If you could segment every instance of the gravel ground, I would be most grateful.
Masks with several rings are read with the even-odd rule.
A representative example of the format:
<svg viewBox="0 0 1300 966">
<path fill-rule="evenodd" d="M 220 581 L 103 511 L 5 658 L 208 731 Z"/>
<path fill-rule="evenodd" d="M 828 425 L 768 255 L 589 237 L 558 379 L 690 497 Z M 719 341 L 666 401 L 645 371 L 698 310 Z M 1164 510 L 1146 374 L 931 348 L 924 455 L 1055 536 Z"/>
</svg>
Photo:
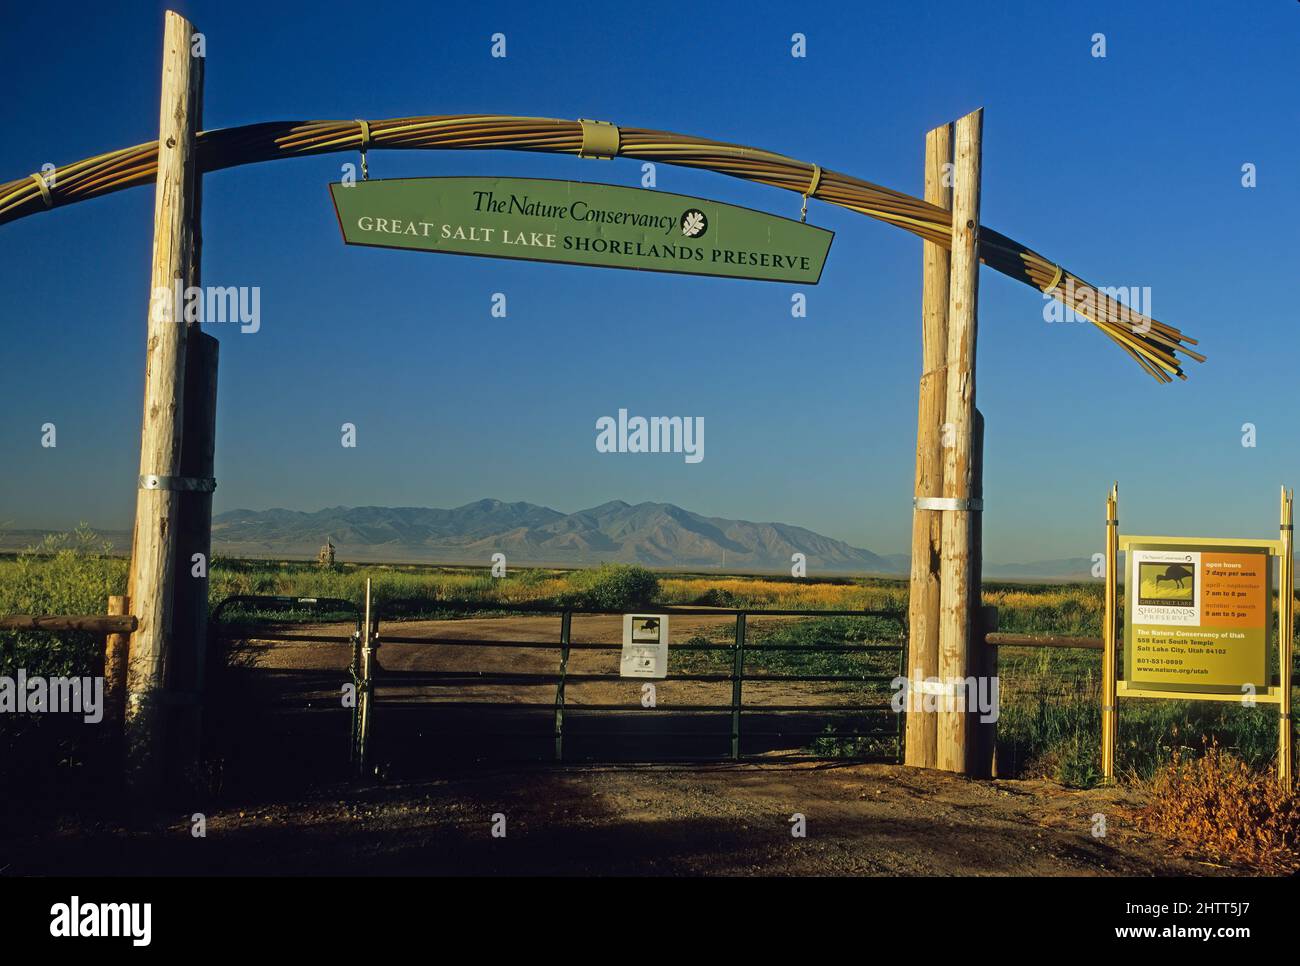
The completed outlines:
<svg viewBox="0 0 1300 966">
<path fill-rule="evenodd" d="M 195 838 L 189 814 L 150 829 L 76 823 L 39 842 L 10 843 L 3 874 L 155 874 L 756 875 L 899 875 L 1142 876 L 1239 874 L 1244 872 L 1178 855 L 1171 847 L 1135 829 L 1127 815 L 1139 801 L 1127 790 L 1071 791 L 1040 781 L 979 782 L 891 765 L 727 764 L 712 766 L 558 766 L 475 770 L 427 782 L 325 789 L 299 800 L 230 806 L 206 815 L 206 837 Z M 806 837 L 793 836 L 795 813 L 804 817 Z M 1093 836 L 1098 814 L 1106 817 L 1106 836 Z"/>
</svg>

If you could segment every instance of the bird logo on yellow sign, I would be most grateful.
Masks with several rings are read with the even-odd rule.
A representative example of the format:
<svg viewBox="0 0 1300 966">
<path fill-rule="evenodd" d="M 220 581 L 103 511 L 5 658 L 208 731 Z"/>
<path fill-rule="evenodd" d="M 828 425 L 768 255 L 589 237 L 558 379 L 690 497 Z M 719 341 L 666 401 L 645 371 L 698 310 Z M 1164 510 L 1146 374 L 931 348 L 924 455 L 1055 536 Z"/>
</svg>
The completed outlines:
<svg viewBox="0 0 1300 966">
<path fill-rule="evenodd" d="M 1145 602 L 1170 606 L 1191 606 L 1196 598 L 1196 574 L 1192 569 L 1180 563 L 1142 562 L 1139 567 L 1140 575 L 1140 599 Z"/>
</svg>

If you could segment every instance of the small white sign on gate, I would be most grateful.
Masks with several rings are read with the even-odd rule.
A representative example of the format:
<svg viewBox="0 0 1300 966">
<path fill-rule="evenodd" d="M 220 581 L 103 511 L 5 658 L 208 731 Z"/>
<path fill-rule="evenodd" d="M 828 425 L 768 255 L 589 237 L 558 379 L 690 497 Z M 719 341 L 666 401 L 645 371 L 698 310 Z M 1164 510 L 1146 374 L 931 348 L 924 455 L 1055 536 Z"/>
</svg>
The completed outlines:
<svg viewBox="0 0 1300 966">
<path fill-rule="evenodd" d="M 620 667 L 620 677 L 665 678 L 667 674 L 669 619 L 667 615 L 624 614 L 623 643 Z"/>
</svg>

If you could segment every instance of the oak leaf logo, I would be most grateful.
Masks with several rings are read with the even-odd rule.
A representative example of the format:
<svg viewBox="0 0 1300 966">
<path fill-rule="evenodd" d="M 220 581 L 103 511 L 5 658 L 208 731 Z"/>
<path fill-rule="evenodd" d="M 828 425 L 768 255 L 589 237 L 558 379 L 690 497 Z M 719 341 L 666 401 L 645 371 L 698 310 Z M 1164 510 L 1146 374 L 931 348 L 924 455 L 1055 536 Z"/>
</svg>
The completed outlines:
<svg viewBox="0 0 1300 966">
<path fill-rule="evenodd" d="M 707 229 L 708 225 L 707 219 L 703 212 L 698 209 L 688 209 L 680 218 L 680 229 L 683 236 L 690 238 L 697 238 L 702 236 Z"/>
</svg>

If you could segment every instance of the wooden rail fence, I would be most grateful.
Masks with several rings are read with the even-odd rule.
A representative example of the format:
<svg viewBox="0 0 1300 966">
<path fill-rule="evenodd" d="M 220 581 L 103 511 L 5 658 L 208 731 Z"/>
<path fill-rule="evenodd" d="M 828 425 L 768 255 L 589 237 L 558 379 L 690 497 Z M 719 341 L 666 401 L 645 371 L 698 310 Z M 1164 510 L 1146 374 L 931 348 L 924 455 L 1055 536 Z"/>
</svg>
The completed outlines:
<svg viewBox="0 0 1300 966">
<path fill-rule="evenodd" d="M 0 615 L 0 631 L 35 631 L 55 633 L 82 632 L 104 636 L 105 720 L 119 725 L 124 717 L 130 635 L 138 628 L 138 618 L 130 613 L 129 598 L 125 596 L 109 596 L 106 615 Z"/>
</svg>

